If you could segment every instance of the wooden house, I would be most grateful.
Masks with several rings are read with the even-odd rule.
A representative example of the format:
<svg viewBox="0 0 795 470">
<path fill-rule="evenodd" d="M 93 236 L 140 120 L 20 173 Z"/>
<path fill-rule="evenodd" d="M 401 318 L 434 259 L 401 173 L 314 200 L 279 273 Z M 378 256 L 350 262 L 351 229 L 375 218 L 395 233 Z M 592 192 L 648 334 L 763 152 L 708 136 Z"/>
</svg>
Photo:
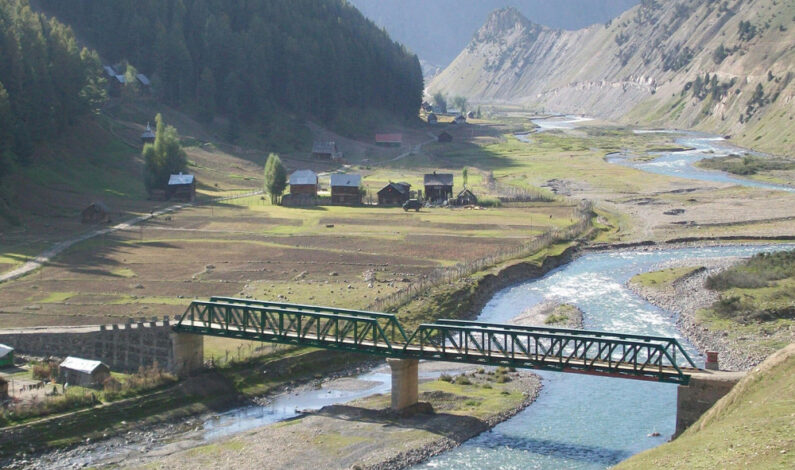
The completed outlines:
<svg viewBox="0 0 795 470">
<path fill-rule="evenodd" d="M 402 141 L 403 137 L 401 133 L 379 133 L 375 135 L 375 141 L 376 145 L 390 147 L 399 147 L 402 145 Z"/>
<path fill-rule="evenodd" d="M 292 173 L 289 178 L 290 192 L 291 195 L 303 195 L 313 197 L 311 198 L 317 197 L 318 187 L 318 175 L 311 170 L 299 170 Z"/>
<path fill-rule="evenodd" d="M 466 123 L 466 117 L 462 114 L 458 114 L 460 115 L 456 116 L 453 122 L 454 122 L 457 124 L 461 124 Z"/>
<path fill-rule="evenodd" d="M 432 113 L 431 113 L 427 115 L 427 122 L 430 124 L 437 124 L 438 122 L 438 118 L 436 114 Z"/>
<path fill-rule="evenodd" d="M 317 141 L 313 143 L 312 156 L 313 158 L 323 160 L 332 160 L 336 161 L 342 159 L 342 153 L 338 151 L 336 143 L 332 141 Z"/>
<path fill-rule="evenodd" d="M 59 380 L 63 383 L 67 383 L 71 385 L 89 386 L 100 385 L 110 376 L 110 370 L 107 365 L 99 361 L 85 359 L 69 356 L 59 365 Z"/>
<path fill-rule="evenodd" d="M 378 205 L 401 205 L 409 199 L 410 199 L 410 184 L 403 182 L 394 183 L 390 182 L 378 192 Z"/>
<path fill-rule="evenodd" d="M 465 188 L 458 194 L 455 200 L 455 204 L 460 206 L 469 205 L 476 205 L 478 201 L 477 202 L 477 198 L 471 190 Z"/>
<path fill-rule="evenodd" d="M 424 181 L 425 199 L 435 203 L 440 203 L 452 198 L 453 178 L 453 174 L 441 173 L 434 172 L 433 174 L 424 174 Z"/>
<path fill-rule="evenodd" d="M 360 190 L 361 180 L 361 175 L 357 174 L 333 174 L 330 176 L 331 196 L 332 204 L 347 205 L 361 205 L 362 201 L 362 195 Z"/>
<path fill-rule="evenodd" d="M 440 133 L 437 138 L 437 141 L 441 143 L 449 143 L 453 141 L 453 139 L 452 135 L 445 131 L 445 132 Z"/>
<path fill-rule="evenodd" d="M 141 135 L 141 140 L 143 144 L 150 143 L 154 143 L 156 138 L 155 134 L 152 130 L 149 123 L 147 123 L 147 125 L 146 129 Z"/>
<path fill-rule="evenodd" d="M 94 224 L 111 223 L 110 209 L 101 201 L 97 201 L 92 203 L 81 212 L 81 222 L 84 224 Z"/>
<path fill-rule="evenodd" d="M 166 197 L 169 199 L 179 200 L 180 201 L 191 202 L 195 200 L 196 186 L 196 181 L 193 175 L 180 173 L 170 175 L 170 176 L 166 190 Z"/>
<path fill-rule="evenodd" d="M 6 368 L 14 366 L 14 348 L 10 346 L 4 344 L 0 344 L 0 368 Z"/>
</svg>

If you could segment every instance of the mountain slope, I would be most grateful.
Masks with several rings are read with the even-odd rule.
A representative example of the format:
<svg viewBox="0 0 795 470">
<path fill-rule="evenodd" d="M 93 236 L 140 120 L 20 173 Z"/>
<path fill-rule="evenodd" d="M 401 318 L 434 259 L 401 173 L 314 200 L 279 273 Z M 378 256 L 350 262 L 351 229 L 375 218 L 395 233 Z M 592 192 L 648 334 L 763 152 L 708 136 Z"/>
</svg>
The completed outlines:
<svg viewBox="0 0 795 470">
<path fill-rule="evenodd" d="M 531 23 L 514 9 L 495 11 L 465 49 L 429 86 L 431 92 L 440 91 L 467 96 L 473 102 L 515 102 L 555 112 L 590 114 L 629 123 L 694 128 L 733 136 L 740 143 L 776 153 L 790 153 L 795 146 L 795 126 L 792 122 L 795 66 L 795 0 L 680 0 L 675 2 L 645 1 L 608 23 L 574 31 L 555 30 Z"/>
</svg>

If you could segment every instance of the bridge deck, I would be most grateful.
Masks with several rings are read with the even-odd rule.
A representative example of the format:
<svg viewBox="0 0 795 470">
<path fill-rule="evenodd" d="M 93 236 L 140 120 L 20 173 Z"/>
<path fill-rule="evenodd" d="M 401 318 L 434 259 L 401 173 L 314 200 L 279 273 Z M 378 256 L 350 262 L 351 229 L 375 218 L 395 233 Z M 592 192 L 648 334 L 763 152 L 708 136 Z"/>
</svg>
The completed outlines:
<svg viewBox="0 0 795 470">
<path fill-rule="evenodd" d="M 450 361 L 489 365 L 500 365 L 685 384 L 698 369 L 678 342 L 672 338 L 591 331 L 541 328 L 440 319 L 439 323 L 422 325 L 409 337 L 392 314 L 258 301 L 246 301 L 230 298 L 215 298 L 210 302 L 194 301 L 174 328 L 181 332 L 338 349 L 392 357 Z M 690 368 L 677 364 L 677 355 L 687 361 Z"/>
</svg>

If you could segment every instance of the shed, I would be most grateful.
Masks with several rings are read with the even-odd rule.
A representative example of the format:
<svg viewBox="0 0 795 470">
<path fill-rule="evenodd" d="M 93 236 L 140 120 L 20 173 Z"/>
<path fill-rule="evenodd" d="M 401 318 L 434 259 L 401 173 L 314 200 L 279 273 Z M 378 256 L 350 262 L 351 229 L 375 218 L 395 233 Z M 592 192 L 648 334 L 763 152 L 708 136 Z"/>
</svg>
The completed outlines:
<svg viewBox="0 0 795 470">
<path fill-rule="evenodd" d="M 458 194 L 455 200 L 455 204 L 463 206 L 464 205 L 473 205 L 477 204 L 477 197 L 470 190 L 465 188 Z"/>
<path fill-rule="evenodd" d="M 435 113 L 431 113 L 427 115 L 427 122 L 430 124 L 434 124 L 438 123 L 438 118 Z"/>
<path fill-rule="evenodd" d="M 466 123 L 466 118 L 463 114 L 459 114 L 459 115 L 455 117 L 454 122 L 458 124 Z"/>
<path fill-rule="evenodd" d="M 453 141 L 453 139 L 452 135 L 445 131 L 439 134 L 437 140 L 441 143 L 448 143 Z"/>
<path fill-rule="evenodd" d="M 156 136 L 154 132 L 152 130 L 149 123 L 147 123 L 147 125 L 146 129 L 141 135 L 141 140 L 144 144 L 149 143 L 154 143 Z"/>
<path fill-rule="evenodd" d="M 294 195 L 298 194 L 311 196 L 316 198 L 318 190 L 318 175 L 311 170 L 299 170 L 292 173 L 289 178 L 290 194 Z"/>
<path fill-rule="evenodd" d="M 316 141 L 313 145 L 312 154 L 313 158 L 324 160 L 340 160 L 342 157 L 342 153 L 338 151 L 337 144 L 333 141 Z"/>
<path fill-rule="evenodd" d="M 110 370 L 108 366 L 100 361 L 85 359 L 69 356 L 59 366 L 59 377 L 61 382 L 72 385 L 89 386 L 102 384 L 110 375 Z"/>
<path fill-rule="evenodd" d="M 441 202 L 452 198 L 453 178 L 453 174 L 435 172 L 432 174 L 424 174 L 424 180 L 425 196 L 426 200 L 433 202 Z"/>
<path fill-rule="evenodd" d="M 467 114 L 467 118 L 472 119 L 476 118 L 475 117 L 475 115 L 474 111 L 469 111 Z"/>
<path fill-rule="evenodd" d="M 402 182 L 395 183 L 390 181 L 388 184 L 378 191 L 378 205 L 401 205 L 409 199 L 410 199 L 410 184 Z"/>
<path fill-rule="evenodd" d="M 402 137 L 403 137 L 401 133 L 379 133 L 375 135 L 375 139 L 376 145 L 383 146 L 394 147 L 398 147 L 402 145 Z"/>
<path fill-rule="evenodd" d="M 194 175 L 181 173 L 170 175 L 166 191 L 166 197 L 169 199 L 191 202 L 195 200 L 196 181 Z"/>
<path fill-rule="evenodd" d="M 81 212 L 81 222 L 84 224 L 91 224 L 110 223 L 111 221 L 110 210 L 102 201 L 93 202 Z"/>
<path fill-rule="evenodd" d="M 14 348 L 10 346 L 4 344 L 0 344 L 0 368 L 12 367 L 14 364 Z"/>
<path fill-rule="evenodd" d="M 333 174 L 330 176 L 331 196 L 332 204 L 353 205 L 360 205 L 362 201 L 360 189 L 361 181 L 361 175 L 357 174 Z"/>
</svg>

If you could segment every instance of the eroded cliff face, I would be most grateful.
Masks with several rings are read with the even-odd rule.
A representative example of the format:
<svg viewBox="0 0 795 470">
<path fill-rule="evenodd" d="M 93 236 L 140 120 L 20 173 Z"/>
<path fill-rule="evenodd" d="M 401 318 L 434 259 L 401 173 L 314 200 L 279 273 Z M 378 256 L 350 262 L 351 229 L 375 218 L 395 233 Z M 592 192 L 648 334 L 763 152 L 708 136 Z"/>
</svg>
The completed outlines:
<svg viewBox="0 0 795 470">
<path fill-rule="evenodd" d="M 495 11 L 456 60 L 430 83 L 428 90 L 466 96 L 473 102 L 518 103 L 540 110 L 594 115 L 626 123 L 691 128 L 729 135 L 742 144 L 777 153 L 792 154 L 795 147 L 795 82 L 795 0 L 644 0 L 641 4 L 608 23 L 574 31 L 553 30 L 530 22 L 514 9 Z"/>
</svg>

